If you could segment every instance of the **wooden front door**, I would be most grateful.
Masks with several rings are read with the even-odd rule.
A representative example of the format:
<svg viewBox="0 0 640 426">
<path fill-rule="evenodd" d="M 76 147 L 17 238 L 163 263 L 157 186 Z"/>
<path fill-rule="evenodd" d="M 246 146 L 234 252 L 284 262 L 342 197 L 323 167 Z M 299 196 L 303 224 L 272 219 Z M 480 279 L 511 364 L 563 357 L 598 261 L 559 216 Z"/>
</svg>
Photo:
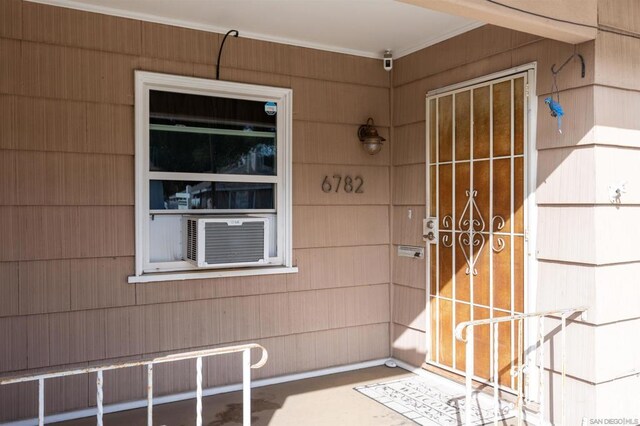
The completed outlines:
<svg viewBox="0 0 640 426">
<path fill-rule="evenodd" d="M 437 241 L 429 245 L 429 302 L 431 339 L 428 363 L 457 372 L 465 372 L 465 348 L 463 343 L 455 340 L 454 331 L 456 325 L 464 321 L 511 315 L 525 310 L 525 251 L 526 113 L 527 74 L 523 73 L 432 96 L 427 98 L 428 158 L 428 215 L 436 219 L 439 229 Z M 510 374 L 516 351 L 517 325 L 500 323 L 498 364 L 501 387 L 515 389 L 516 384 Z M 474 373 L 478 378 L 490 380 L 493 362 L 490 346 L 492 326 L 482 326 L 475 329 Z"/>
</svg>

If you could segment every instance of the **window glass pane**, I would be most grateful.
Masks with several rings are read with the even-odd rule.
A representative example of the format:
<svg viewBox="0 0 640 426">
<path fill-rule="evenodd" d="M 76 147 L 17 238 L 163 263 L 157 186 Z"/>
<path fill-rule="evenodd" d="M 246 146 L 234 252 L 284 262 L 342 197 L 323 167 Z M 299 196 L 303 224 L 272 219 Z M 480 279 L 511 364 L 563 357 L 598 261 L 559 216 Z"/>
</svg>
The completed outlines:
<svg viewBox="0 0 640 426">
<path fill-rule="evenodd" d="M 202 173 L 271 175 L 276 175 L 276 115 L 272 108 L 265 108 L 266 102 L 156 91 L 150 91 L 150 171 Z"/>
<path fill-rule="evenodd" d="M 215 209 L 274 209 L 275 184 L 268 183 L 217 182 L 171 181 L 167 180 L 150 180 L 150 210 L 192 210 Z"/>
</svg>

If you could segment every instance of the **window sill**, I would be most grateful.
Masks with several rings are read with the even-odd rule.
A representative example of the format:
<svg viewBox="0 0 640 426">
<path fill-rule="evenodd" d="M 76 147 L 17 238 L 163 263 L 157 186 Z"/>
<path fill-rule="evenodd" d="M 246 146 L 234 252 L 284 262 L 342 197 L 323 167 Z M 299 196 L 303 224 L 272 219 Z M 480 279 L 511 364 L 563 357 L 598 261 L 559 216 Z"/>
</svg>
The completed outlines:
<svg viewBox="0 0 640 426">
<path fill-rule="evenodd" d="M 298 267 L 274 266 L 271 267 L 222 270 L 205 270 L 178 272 L 169 272 L 147 273 L 137 276 L 128 276 L 128 283 L 132 284 L 137 283 L 144 283 L 187 280 L 206 279 L 228 277 L 253 276 L 298 273 Z"/>
</svg>

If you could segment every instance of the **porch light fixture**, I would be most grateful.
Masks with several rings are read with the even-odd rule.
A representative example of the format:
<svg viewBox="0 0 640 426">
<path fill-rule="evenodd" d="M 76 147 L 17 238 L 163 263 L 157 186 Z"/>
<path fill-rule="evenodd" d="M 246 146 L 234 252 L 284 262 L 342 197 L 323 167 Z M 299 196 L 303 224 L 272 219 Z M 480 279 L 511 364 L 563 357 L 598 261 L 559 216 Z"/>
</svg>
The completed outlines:
<svg viewBox="0 0 640 426">
<path fill-rule="evenodd" d="M 371 117 L 370 116 L 365 124 L 360 126 L 358 130 L 358 137 L 362 144 L 363 148 L 368 154 L 372 155 L 377 154 L 381 150 L 383 143 L 386 139 L 378 135 L 378 132 Z"/>
</svg>

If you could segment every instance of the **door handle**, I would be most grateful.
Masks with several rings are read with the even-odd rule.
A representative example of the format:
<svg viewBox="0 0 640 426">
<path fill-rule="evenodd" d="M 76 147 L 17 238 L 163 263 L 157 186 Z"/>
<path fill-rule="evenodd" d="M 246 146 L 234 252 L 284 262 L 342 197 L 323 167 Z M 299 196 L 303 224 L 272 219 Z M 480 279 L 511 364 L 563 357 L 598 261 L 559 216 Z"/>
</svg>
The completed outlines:
<svg viewBox="0 0 640 426">
<path fill-rule="evenodd" d="M 438 221 L 436 217 L 431 217 L 423 220 L 423 239 L 431 244 L 436 244 L 438 240 Z"/>
</svg>

